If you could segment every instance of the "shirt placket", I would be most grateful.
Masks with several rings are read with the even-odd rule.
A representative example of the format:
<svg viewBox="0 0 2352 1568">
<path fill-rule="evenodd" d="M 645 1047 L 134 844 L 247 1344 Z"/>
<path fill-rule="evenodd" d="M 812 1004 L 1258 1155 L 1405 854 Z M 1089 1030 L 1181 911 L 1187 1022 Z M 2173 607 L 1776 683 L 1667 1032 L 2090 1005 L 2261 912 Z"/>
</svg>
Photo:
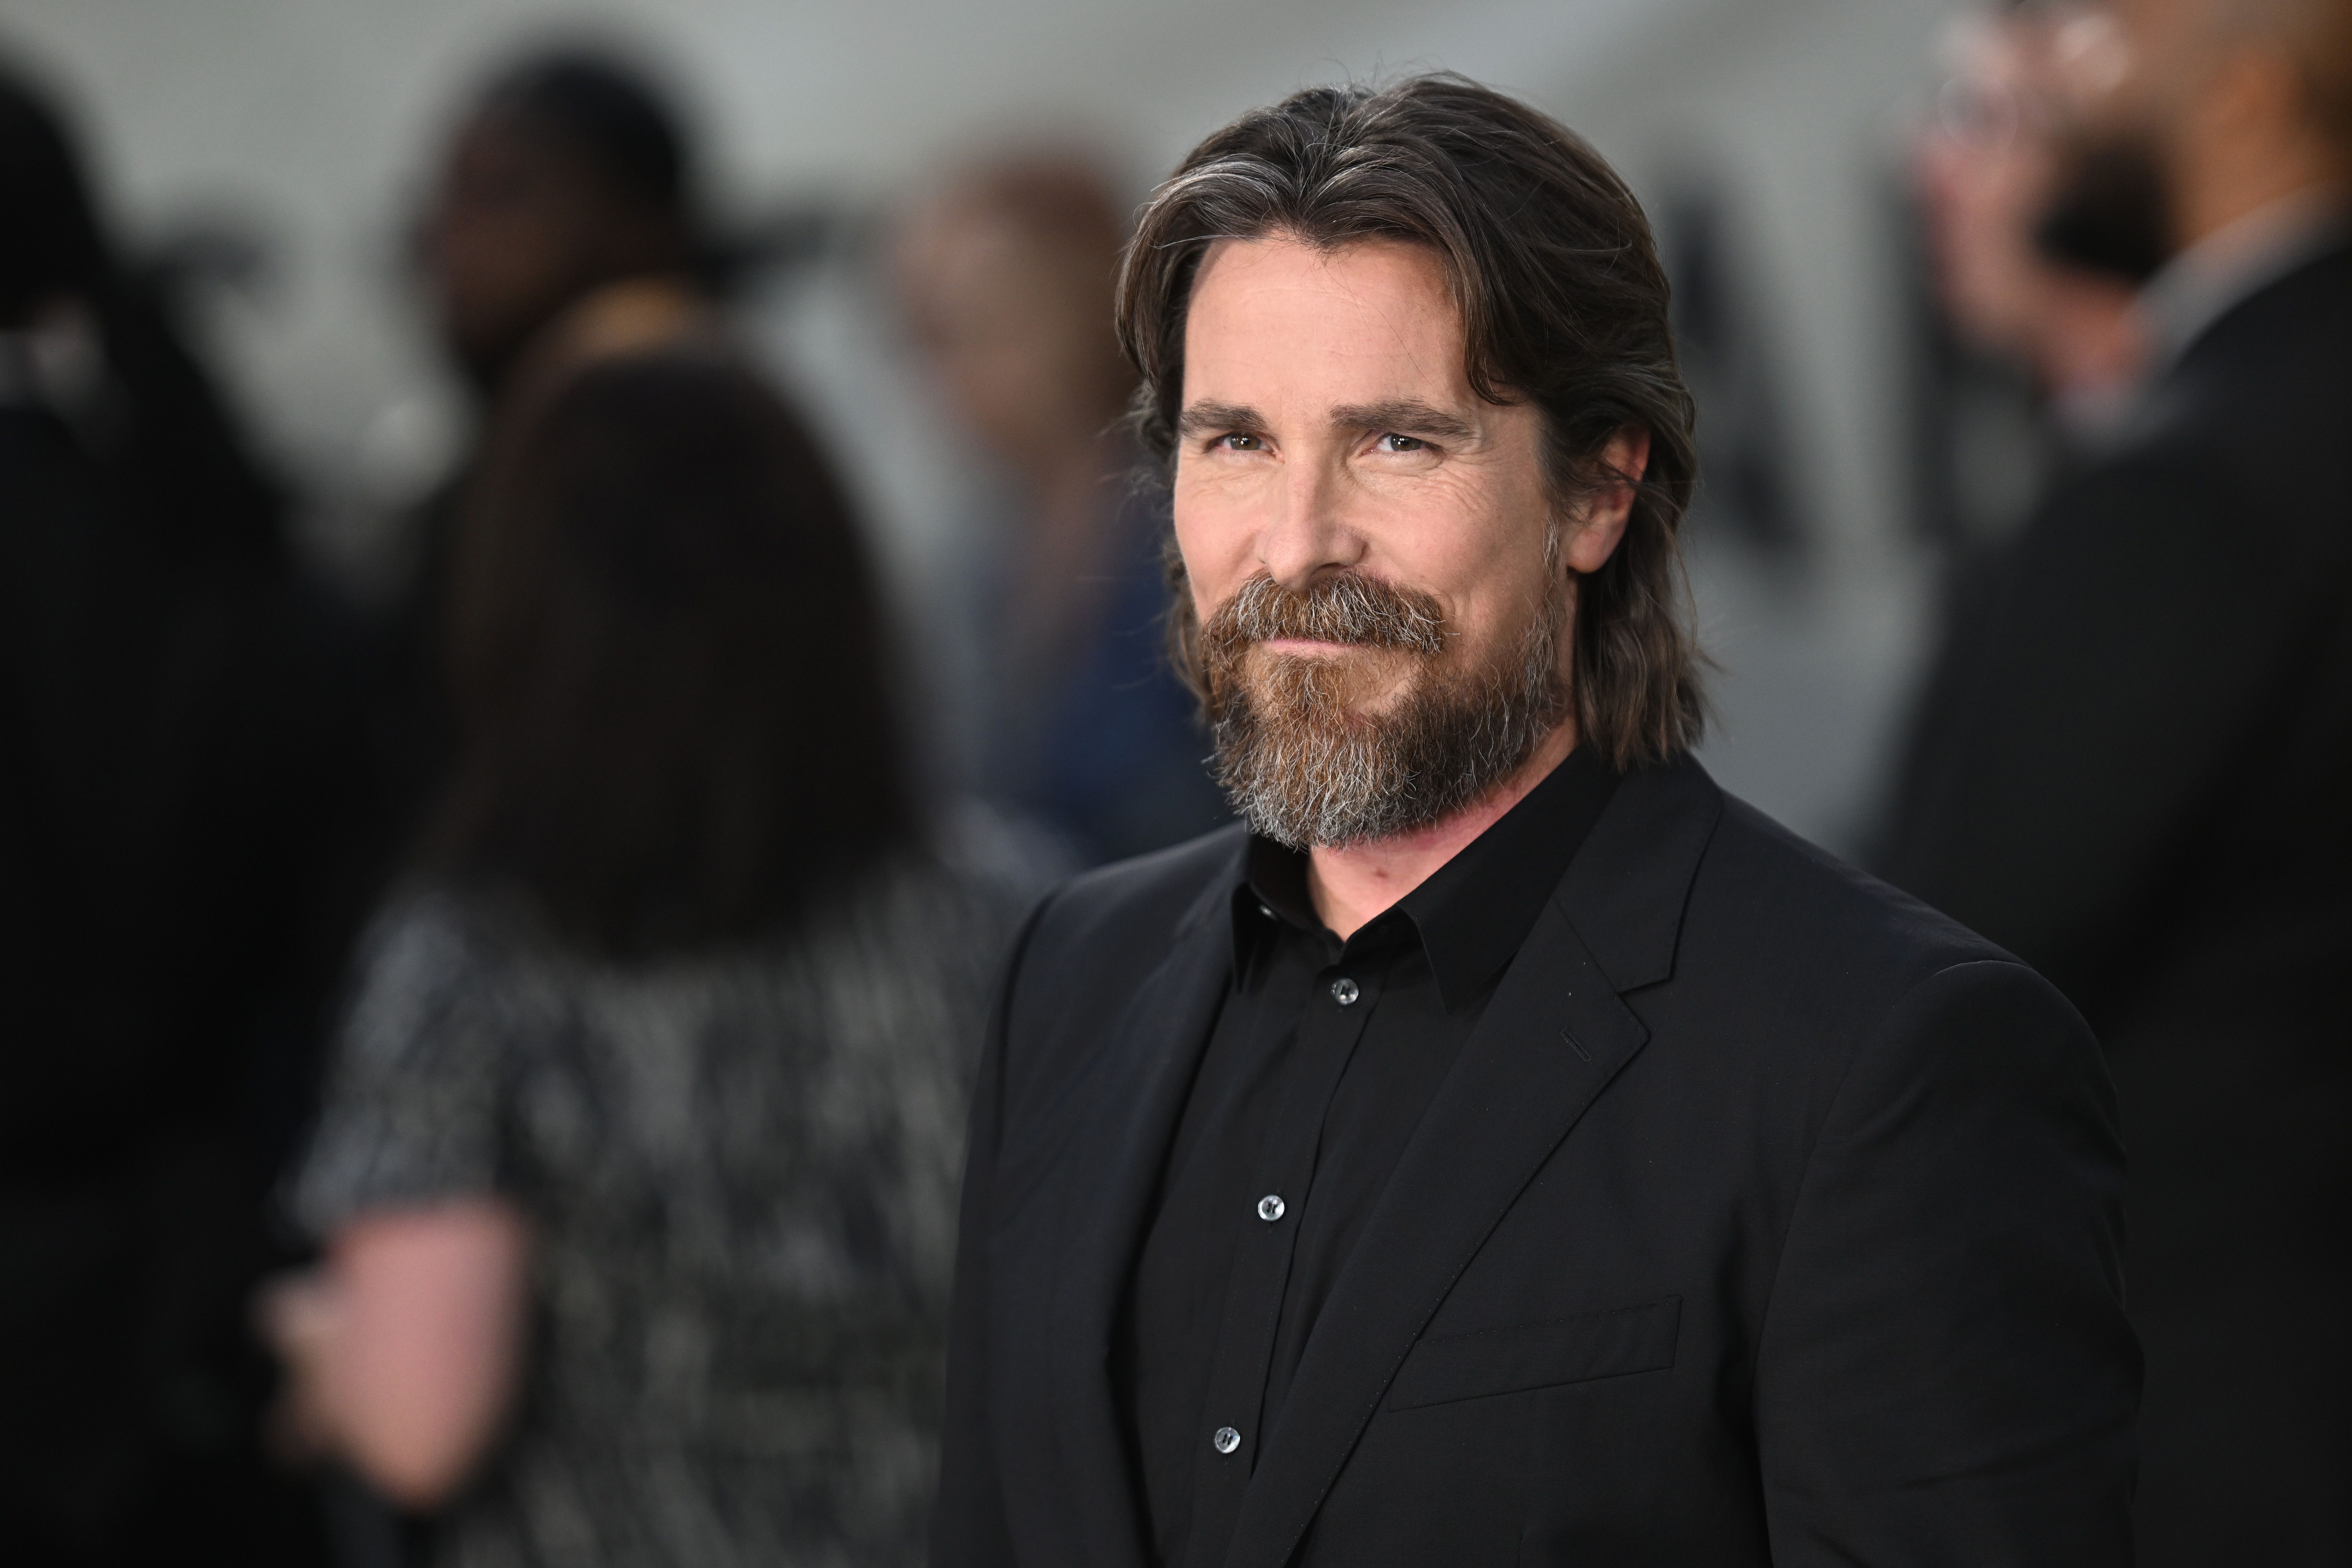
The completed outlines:
<svg viewBox="0 0 2352 1568">
<path fill-rule="evenodd" d="M 1244 1229 L 1235 1247 L 1198 1439 L 1207 1451 L 1196 1468 L 1186 1568 L 1202 1568 L 1222 1559 L 1265 1431 L 1266 1384 L 1299 1228 L 1307 1214 L 1324 1121 L 1340 1081 L 1377 1005 L 1387 965 L 1352 961 L 1345 955 L 1318 973 L 1298 1020 L 1293 1061 L 1257 1154 L 1248 1198 L 1230 1221 Z"/>
</svg>

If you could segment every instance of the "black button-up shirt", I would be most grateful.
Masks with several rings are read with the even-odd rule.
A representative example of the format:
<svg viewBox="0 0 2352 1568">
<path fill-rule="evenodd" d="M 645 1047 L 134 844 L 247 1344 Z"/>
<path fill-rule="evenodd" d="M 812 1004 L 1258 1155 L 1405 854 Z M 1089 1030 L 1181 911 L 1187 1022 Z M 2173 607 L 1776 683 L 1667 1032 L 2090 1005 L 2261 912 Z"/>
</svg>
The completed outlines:
<svg viewBox="0 0 2352 1568">
<path fill-rule="evenodd" d="M 1453 860 L 1343 943 L 1316 916 L 1307 890 L 1306 856 L 1254 837 L 1233 902 L 1234 973 L 1170 1149 L 1118 1331 L 1113 1372 L 1155 1561 L 1162 1568 L 1195 1568 L 1222 1561 L 1262 1438 L 1273 1426 L 1324 1303 L 1413 1130 L 1617 782 L 1605 765 L 1579 750 Z"/>
</svg>

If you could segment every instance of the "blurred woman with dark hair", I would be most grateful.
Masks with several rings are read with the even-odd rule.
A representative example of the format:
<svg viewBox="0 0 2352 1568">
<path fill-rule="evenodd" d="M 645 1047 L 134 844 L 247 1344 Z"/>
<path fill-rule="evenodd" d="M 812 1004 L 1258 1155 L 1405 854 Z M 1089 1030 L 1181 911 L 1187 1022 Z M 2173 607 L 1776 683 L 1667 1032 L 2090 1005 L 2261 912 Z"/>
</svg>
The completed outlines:
<svg viewBox="0 0 2352 1568">
<path fill-rule="evenodd" d="M 328 1266 L 272 1297 L 268 1317 L 295 1373 L 289 1425 L 412 1509 L 438 1511 L 437 1560 L 470 1564 L 914 1563 L 924 1538 L 969 1060 L 1009 909 L 925 853 L 908 797 L 875 588 L 845 500 L 810 436 L 764 384 L 718 351 L 685 343 L 602 357 L 520 401 L 496 439 L 459 542 L 448 649 L 462 746 L 409 883 L 380 916 L 296 1207 L 328 1243 Z"/>
</svg>

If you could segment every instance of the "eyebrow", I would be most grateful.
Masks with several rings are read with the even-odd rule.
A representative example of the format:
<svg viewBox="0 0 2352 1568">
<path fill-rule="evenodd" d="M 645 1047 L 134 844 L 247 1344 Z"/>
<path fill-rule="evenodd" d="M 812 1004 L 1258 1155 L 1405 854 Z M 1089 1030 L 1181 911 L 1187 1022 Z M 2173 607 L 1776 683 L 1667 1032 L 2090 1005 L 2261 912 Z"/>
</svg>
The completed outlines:
<svg viewBox="0 0 2352 1568">
<path fill-rule="evenodd" d="M 1179 416 L 1178 427 L 1181 434 L 1189 437 L 1210 433 L 1255 432 L 1265 429 L 1265 421 L 1258 412 L 1250 407 L 1202 401 L 1187 406 Z"/>
<path fill-rule="evenodd" d="M 1468 421 L 1416 399 L 1394 399 L 1368 404 L 1338 405 L 1330 411 L 1331 424 L 1346 429 L 1424 437 L 1449 442 L 1465 442 L 1475 438 L 1477 431 Z M 1263 431 L 1266 423 L 1254 407 L 1201 401 L 1183 409 L 1178 419 L 1179 431 L 1188 437 L 1212 433 Z"/>
<path fill-rule="evenodd" d="M 1413 398 L 1335 407 L 1330 416 L 1336 426 L 1370 433 L 1387 433 L 1431 437 L 1448 442 L 1468 442 L 1476 437 L 1475 427 L 1461 417 Z"/>
</svg>

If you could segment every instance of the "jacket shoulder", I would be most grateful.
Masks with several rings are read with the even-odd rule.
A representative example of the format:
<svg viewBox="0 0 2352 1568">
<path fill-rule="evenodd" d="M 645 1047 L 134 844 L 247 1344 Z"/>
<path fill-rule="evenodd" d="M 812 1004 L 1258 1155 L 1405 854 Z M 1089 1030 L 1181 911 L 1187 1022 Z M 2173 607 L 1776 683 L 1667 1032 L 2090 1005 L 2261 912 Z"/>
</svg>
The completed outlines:
<svg viewBox="0 0 2352 1568">
<path fill-rule="evenodd" d="M 2352 246 L 2345 244 L 2294 268 L 2249 296 L 2215 321 L 2182 354 L 2172 380 L 2205 395 L 2214 415 L 2225 418 L 2238 412 L 2237 403 L 2250 398 L 2271 413 L 2288 412 L 2315 401 L 2337 406 L 2352 397 Z"/>
<path fill-rule="evenodd" d="M 1976 963 L 2019 963 L 2012 955 L 1948 916 L 1794 834 L 1751 805 L 1727 794 L 1723 816 L 1695 879 L 1685 936 L 1696 958 L 1736 946 L 1788 981 L 1832 983 L 1855 1001 L 1874 997 L 1886 1007 L 1912 986 L 1944 969 Z"/>
<path fill-rule="evenodd" d="M 1090 870 L 1069 880 L 1048 898 L 1025 951 L 1025 966 L 1057 968 L 1164 954 L 1181 924 L 1203 916 L 1217 887 L 1238 869 L 1246 835 L 1244 825 L 1230 824 L 1182 844 Z"/>
<path fill-rule="evenodd" d="M 1570 869 L 1560 894 L 1562 908 L 1580 941 L 1622 995 L 1656 995 L 1649 1004 L 1733 1023 L 1782 1001 L 1796 1010 L 1789 1018 L 1816 1038 L 1833 1038 L 1883 1013 L 1906 988 L 1942 967 L 2010 956 L 1948 917 L 1806 841 L 1718 786 L 1694 757 L 1628 774 Z"/>
<path fill-rule="evenodd" d="M 1808 1141 L 1823 1127 L 1843 1086 L 1864 1085 L 1854 1104 L 1884 1104 L 1957 1073 L 1978 1072 L 1991 1098 L 2019 1104 L 2053 1091 L 2105 1116 L 2105 1069 L 2093 1035 L 2069 1000 L 2030 965 L 1944 914 L 1806 842 L 1748 805 L 1727 797 L 1722 819 L 1694 879 L 1672 982 L 1652 1002 L 1636 994 L 1626 1000 L 1654 1028 L 1678 1036 L 1710 1075 L 1749 1085 L 1758 1101 L 1785 1104 Z"/>
<path fill-rule="evenodd" d="M 2352 505 L 2352 459 L 2339 434 L 2352 416 L 2352 247 L 2311 262 L 2242 301 L 2208 329 L 2147 392 L 2138 412 L 2115 441 L 2061 489 L 2062 512 L 2097 511 L 2100 498 L 2111 491 L 2133 539 L 2145 513 L 2175 519 L 2182 536 L 2200 548 L 2209 542 L 2216 511 L 2241 520 L 2230 531 L 2234 538 L 2256 529 L 2289 539 L 2314 533 L 2340 539 L 2344 514 Z"/>
</svg>

